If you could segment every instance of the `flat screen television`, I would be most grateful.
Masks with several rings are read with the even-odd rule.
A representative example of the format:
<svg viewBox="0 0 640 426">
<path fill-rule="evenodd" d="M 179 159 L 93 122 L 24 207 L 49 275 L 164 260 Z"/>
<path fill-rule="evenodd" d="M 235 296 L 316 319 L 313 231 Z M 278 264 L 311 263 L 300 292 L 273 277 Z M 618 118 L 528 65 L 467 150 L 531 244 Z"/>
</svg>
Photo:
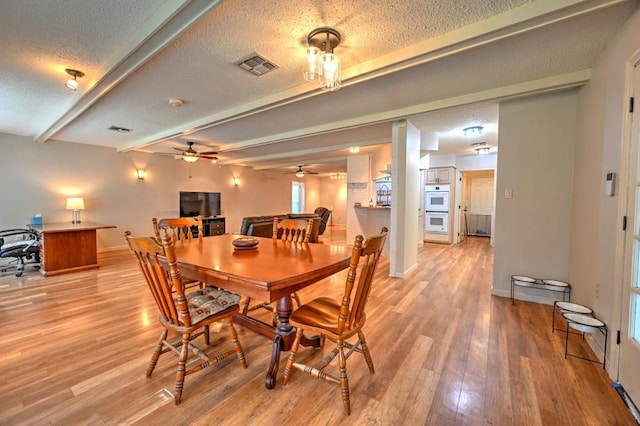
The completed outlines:
<svg viewBox="0 0 640 426">
<path fill-rule="evenodd" d="M 205 217 L 220 216 L 221 214 L 221 194 L 218 192 L 185 192 L 181 191 L 179 201 L 180 217 L 192 217 L 200 215 Z"/>
</svg>

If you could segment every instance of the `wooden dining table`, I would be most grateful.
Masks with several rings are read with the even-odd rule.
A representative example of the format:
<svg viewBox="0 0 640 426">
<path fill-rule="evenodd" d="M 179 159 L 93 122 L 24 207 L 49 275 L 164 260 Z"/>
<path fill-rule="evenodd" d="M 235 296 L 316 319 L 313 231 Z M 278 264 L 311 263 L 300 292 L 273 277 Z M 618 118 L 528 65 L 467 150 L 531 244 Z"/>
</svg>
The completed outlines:
<svg viewBox="0 0 640 426">
<path fill-rule="evenodd" d="M 288 322 L 293 309 L 291 294 L 347 268 L 350 260 L 351 247 L 344 245 L 333 245 L 318 243 L 294 243 L 268 238 L 255 237 L 259 245 L 252 249 L 235 249 L 231 241 L 244 236 L 231 234 L 223 234 L 189 242 L 177 242 L 175 246 L 178 266 L 183 277 L 200 281 L 264 302 L 277 302 L 278 323 L 275 327 L 252 317 L 241 314 L 236 315 L 234 322 L 273 339 L 272 354 L 265 381 L 266 388 L 274 389 L 281 352 L 290 350 L 295 334 L 295 328 Z M 306 346 L 320 346 L 320 341 L 318 337 L 305 339 L 300 343 Z"/>
</svg>

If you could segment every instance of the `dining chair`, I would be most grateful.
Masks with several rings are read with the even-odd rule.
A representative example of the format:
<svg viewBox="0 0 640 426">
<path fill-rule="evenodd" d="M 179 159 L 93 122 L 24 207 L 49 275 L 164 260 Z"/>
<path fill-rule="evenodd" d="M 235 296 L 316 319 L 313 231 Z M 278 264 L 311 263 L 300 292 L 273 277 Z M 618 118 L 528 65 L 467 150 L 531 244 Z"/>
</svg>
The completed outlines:
<svg viewBox="0 0 640 426">
<path fill-rule="evenodd" d="M 370 237 L 364 243 L 361 235 L 356 236 L 353 248 L 344 291 L 341 301 L 325 297 L 317 298 L 303 305 L 291 314 L 290 323 L 298 329 L 284 371 L 284 385 L 289 382 L 293 368 L 330 383 L 339 384 L 341 389 L 344 412 L 350 414 L 350 400 L 346 361 L 354 351 L 363 354 L 370 373 L 375 373 L 372 359 L 362 330 L 366 319 L 365 310 L 372 284 L 376 267 L 384 246 L 388 230 L 384 226 L 380 234 Z M 335 343 L 336 347 L 316 367 L 294 362 L 304 331 L 314 334 L 319 334 L 324 341 L 329 340 Z M 337 355 L 338 359 L 339 378 L 323 371 Z M 357 339 L 353 344 L 346 341 L 357 334 Z"/>
<path fill-rule="evenodd" d="M 175 405 L 180 404 L 186 376 L 204 369 L 219 362 L 235 353 L 243 368 L 247 368 L 245 356 L 232 321 L 233 316 L 238 313 L 240 296 L 214 287 L 207 287 L 185 294 L 176 257 L 174 243 L 170 234 L 166 230 L 160 229 L 161 238 L 160 243 L 152 237 L 132 237 L 130 232 L 126 231 L 124 235 L 132 253 L 137 260 L 160 313 L 159 320 L 163 328 L 145 374 L 150 377 L 161 355 L 172 352 L 178 356 L 175 386 Z M 226 324 L 231 339 L 235 347 L 222 352 L 210 345 L 210 323 L 221 322 Z M 173 342 L 167 340 L 169 332 L 179 334 L 180 338 Z M 195 346 L 195 340 L 203 335 L 204 347 Z M 159 256 L 166 256 L 167 268 L 163 267 L 159 260 Z M 197 356 L 192 359 L 198 363 L 189 362 L 189 352 Z M 214 350 L 219 353 L 210 354 Z"/>
<path fill-rule="evenodd" d="M 195 238 L 202 242 L 203 237 L 203 216 L 197 216 L 195 217 L 163 218 L 163 219 L 152 218 L 152 223 L 156 240 L 161 242 L 161 237 L 160 233 L 161 229 L 170 230 L 171 237 L 174 243 L 177 241 L 191 241 Z M 189 279 L 183 279 L 183 283 L 186 288 L 198 287 L 202 288 L 206 285 L 198 281 Z M 194 238 L 194 226 L 197 230 L 197 234 Z"/>
<path fill-rule="evenodd" d="M 313 226 L 313 219 L 306 220 L 304 219 L 279 219 L 274 216 L 272 239 L 275 239 L 297 243 L 309 243 Z M 272 324 L 275 326 L 278 320 L 275 304 L 265 303 L 261 303 L 250 307 L 251 297 L 246 297 L 243 306 L 242 311 L 243 315 L 247 315 L 247 313 L 259 309 L 266 309 L 272 313 Z M 297 293 L 293 293 L 292 296 L 296 303 L 297 307 L 301 307 L 301 301 Z"/>
<path fill-rule="evenodd" d="M 306 220 L 302 219 L 282 219 L 280 220 L 276 217 L 274 217 L 272 238 L 286 241 L 304 243 L 309 243 L 313 226 L 313 219 Z"/>
<path fill-rule="evenodd" d="M 194 217 L 190 217 L 168 218 L 158 219 L 154 217 L 152 220 L 154 232 L 157 240 L 160 241 L 160 229 L 171 229 L 174 231 L 172 236 L 174 240 L 174 242 L 178 240 L 192 240 L 196 238 L 201 241 L 204 235 L 203 232 L 203 216 L 198 216 Z M 197 236 L 194 237 L 193 228 L 197 228 Z"/>
</svg>

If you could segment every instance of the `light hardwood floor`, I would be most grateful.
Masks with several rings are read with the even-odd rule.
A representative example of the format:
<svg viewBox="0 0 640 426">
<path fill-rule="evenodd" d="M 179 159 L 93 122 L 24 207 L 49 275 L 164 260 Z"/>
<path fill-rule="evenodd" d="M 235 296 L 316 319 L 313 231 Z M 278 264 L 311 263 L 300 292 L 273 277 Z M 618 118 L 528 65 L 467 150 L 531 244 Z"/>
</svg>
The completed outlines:
<svg viewBox="0 0 640 426">
<path fill-rule="evenodd" d="M 146 366 L 160 331 L 155 307 L 133 257 L 125 250 L 100 254 L 100 270 L 45 278 L 32 271 L 17 279 L 12 273 L 0 274 L 0 424 L 203 424 L 344 424 L 399 425 L 410 424 L 454 425 L 631 425 L 635 423 L 600 365 L 574 358 L 564 360 L 564 338 L 551 332 L 551 307 L 495 297 L 490 295 L 493 254 L 486 238 L 473 237 L 458 246 L 429 244 L 420 249 L 419 268 L 405 279 L 388 278 L 388 259 L 381 262 L 368 307 L 368 323 L 364 328 L 377 372 L 372 376 L 357 353 L 348 362 L 353 414 L 344 417 L 339 388 L 294 371 L 289 386 L 282 387 L 283 356 L 277 386 L 272 391 L 264 388 L 264 375 L 270 358 L 271 342 L 237 326 L 250 368 L 243 370 L 234 357 L 186 379 L 182 405 L 175 406 L 172 399 L 175 365 L 170 355 L 161 359 L 151 379 L 145 377 Z M 339 275 L 300 292 L 303 301 L 321 295 L 340 296 L 345 276 Z M 344 243 L 344 228 L 332 227 L 322 238 L 325 243 Z M 322 351 L 303 347 L 298 356 L 299 360 L 321 359 Z M 591 353 L 585 343 L 575 340 L 585 354 Z"/>
</svg>

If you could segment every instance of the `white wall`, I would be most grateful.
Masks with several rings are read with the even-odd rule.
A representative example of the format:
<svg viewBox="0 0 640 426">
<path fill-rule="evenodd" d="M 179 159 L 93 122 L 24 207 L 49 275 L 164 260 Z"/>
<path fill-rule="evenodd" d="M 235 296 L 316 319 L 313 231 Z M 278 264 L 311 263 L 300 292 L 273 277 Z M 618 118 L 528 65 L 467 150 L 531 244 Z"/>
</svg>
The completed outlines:
<svg viewBox="0 0 640 426">
<path fill-rule="evenodd" d="M 497 167 L 497 154 L 492 153 L 486 155 L 458 156 L 456 157 L 455 166 L 459 171 L 484 170 L 495 170 Z"/>
<path fill-rule="evenodd" d="M 319 205 L 332 210 L 332 214 L 331 218 L 334 225 L 346 225 L 346 210 L 347 190 L 346 179 L 332 179 L 328 177 L 324 177 L 320 179 L 320 198 Z"/>
<path fill-rule="evenodd" d="M 510 276 L 516 274 L 542 278 L 569 280 L 569 252 L 571 228 L 574 141 L 575 137 L 577 92 L 574 90 L 525 99 L 500 103 L 499 138 L 496 215 L 495 222 L 496 233 L 495 238 L 493 294 L 507 297 L 510 293 Z M 545 291 L 518 288 L 525 299 L 551 302 L 551 297 Z M 513 191 L 513 199 L 506 199 L 502 196 L 506 188 Z"/>
<path fill-rule="evenodd" d="M 35 143 L 28 138 L 0 133 L 0 149 L 4 160 L 0 170 L 0 201 L 0 229 L 24 227 L 34 214 L 41 213 L 45 222 L 71 222 L 71 212 L 64 209 L 67 195 L 84 196 L 86 208 L 81 214 L 81 220 L 116 225 L 117 229 L 98 230 L 98 249 L 125 247 L 122 232 L 129 230 L 136 234 L 151 234 L 151 217 L 172 217 L 178 215 L 178 194 L 180 190 L 221 192 L 222 212 L 227 221 L 227 232 L 239 232 L 242 217 L 290 212 L 291 175 L 230 166 L 219 167 L 207 161 L 198 161 L 190 166 L 183 161 L 161 156 L 138 153 L 126 154 L 108 148 L 62 142 Z M 312 194 L 308 206 L 317 207 L 319 184 L 310 183 L 308 191 Z M 138 181 L 134 175 L 136 166 L 146 168 L 147 176 L 144 181 Z M 232 180 L 234 174 L 240 178 L 240 185 L 234 188 Z"/>
<path fill-rule="evenodd" d="M 640 39 L 637 32 L 640 27 L 640 10 L 636 10 L 601 54 L 593 68 L 591 81 L 580 90 L 578 98 L 578 124 L 575 160 L 573 204 L 570 267 L 570 277 L 573 287 L 573 301 L 592 307 L 600 318 L 608 325 L 610 330 L 619 326 L 621 285 L 619 277 L 622 255 L 616 239 L 622 237 L 620 222 L 625 209 L 620 204 L 620 195 L 624 188 L 620 186 L 615 197 L 605 195 L 604 185 L 606 172 L 618 172 L 618 182 L 623 184 L 624 178 L 620 175 L 621 164 L 628 160 L 622 157 L 621 149 L 623 137 L 624 118 L 627 114 L 628 99 L 625 95 L 625 85 L 628 79 L 625 75 L 626 62 L 640 49 Z M 611 345 L 614 350 L 611 359 L 615 360 L 615 345 Z M 636 93 L 636 108 L 639 103 Z"/>
</svg>

